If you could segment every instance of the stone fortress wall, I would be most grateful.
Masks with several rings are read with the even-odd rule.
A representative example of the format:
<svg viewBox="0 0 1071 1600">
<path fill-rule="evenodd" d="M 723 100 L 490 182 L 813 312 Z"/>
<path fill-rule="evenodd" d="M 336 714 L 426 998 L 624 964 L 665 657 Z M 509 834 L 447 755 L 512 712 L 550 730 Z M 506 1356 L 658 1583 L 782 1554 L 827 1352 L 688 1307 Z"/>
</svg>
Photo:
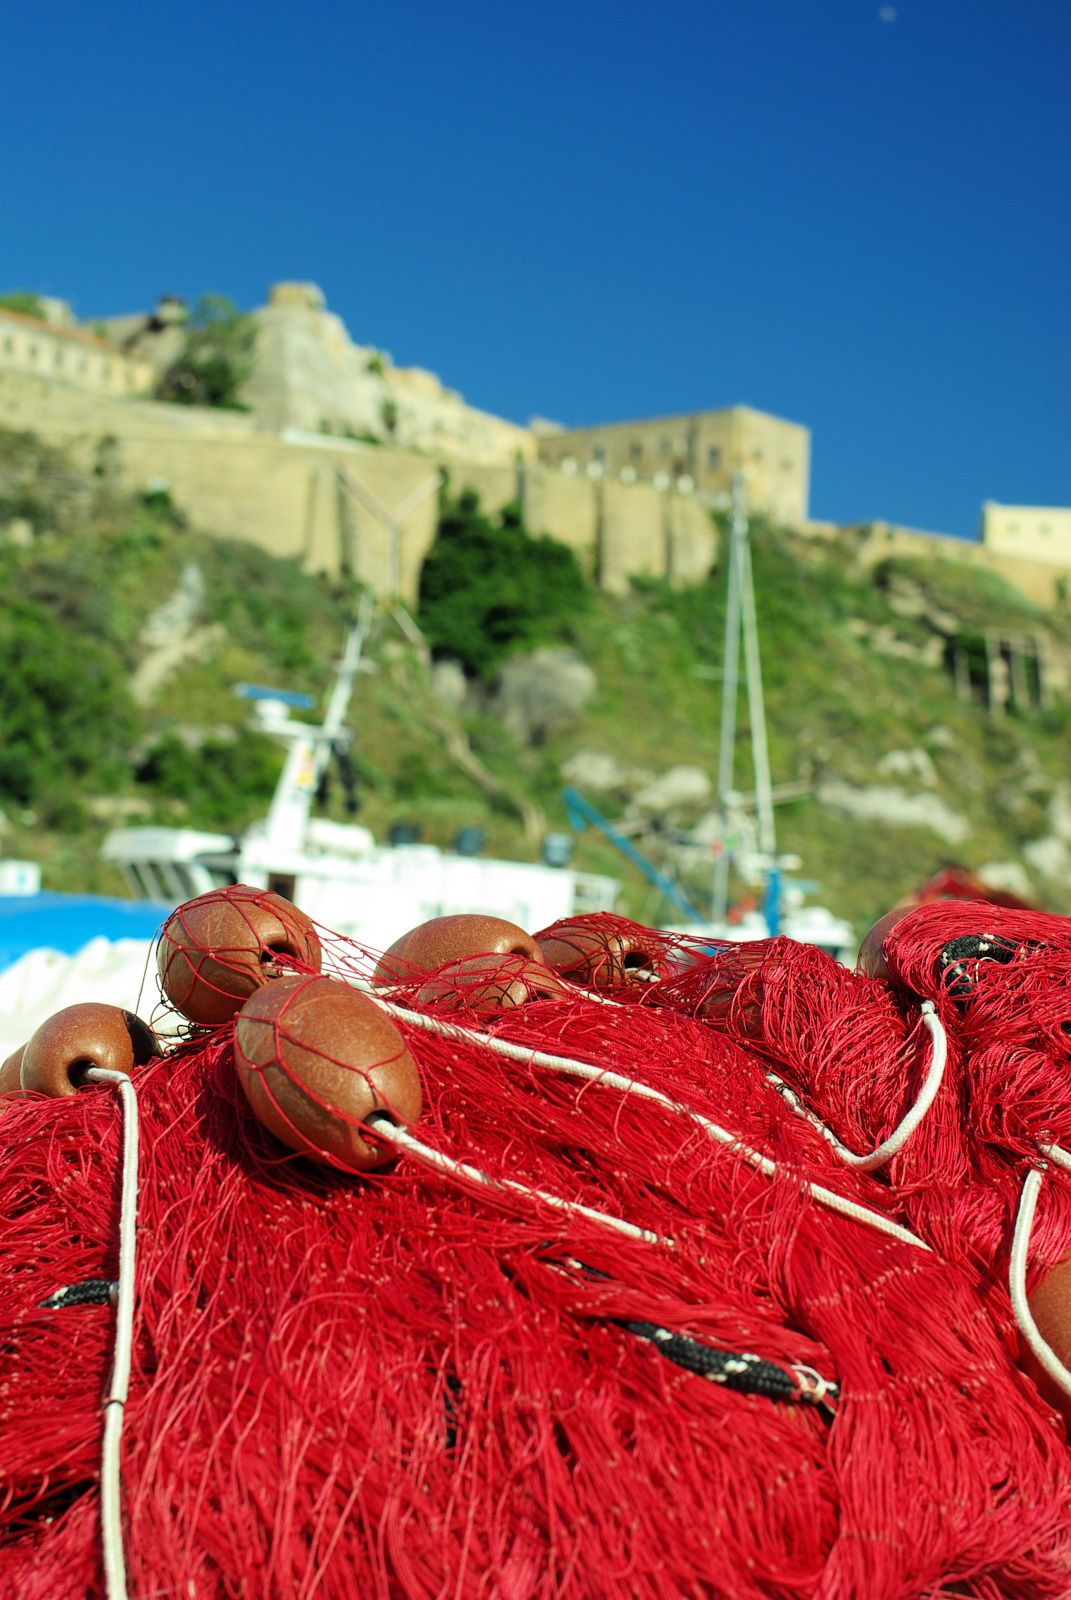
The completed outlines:
<svg viewBox="0 0 1071 1600">
<path fill-rule="evenodd" d="M 305 434 L 374 439 L 411 449 L 452 454 L 483 463 L 535 458 L 535 442 L 530 430 L 467 405 L 457 391 L 447 388 L 435 374 L 418 367 L 397 368 L 386 351 L 354 343 L 341 319 L 327 309 L 323 293 L 316 284 L 285 282 L 271 286 L 266 305 L 249 313 L 256 330 L 254 367 L 242 395 L 260 429 L 280 435 Z M 183 303 L 167 295 L 152 312 L 104 319 L 99 327 L 120 348 L 150 362 L 154 382 L 174 358 L 182 344 Z"/>
<path fill-rule="evenodd" d="M 33 431 L 91 464 L 104 436 L 112 440 L 120 481 L 132 491 L 164 486 L 195 523 L 222 536 L 251 541 L 329 575 L 350 571 L 376 591 L 415 600 L 421 564 L 435 534 L 437 486 L 445 470 L 454 490 L 471 486 L 491 512 L 517 499 L 529 527 L 571 546 L 591 576 L 610 592 L 625 592 L 633 576 L 689 583 L 709 572 L 717 547 L 709 511 L 724 506 L 732 471 L 746 471 L 750 506 L 817 538 L 850 532 L 863 565 L 893 554 L 945 557 L 994 570 L 1040 604 L 1064 599 L 1071 568 L 1071 511 L 985 506 L 982 544 L 876 523 L 848 531 L 808 520 L 810 433 L 805 427 L 744 407 L 586 429 L 562 429 L 540 422 L 527 429 L 477 410 L 423 369 L 397 369 L 381 351 L 355 345 L 314 284 L 279 284 L 257 313 L 256 364 L 246 391 L 248 414 L 163 403 L 145 398 L 181 343 L 181 305 L 164 300 L 153 313 L 107 319 L 93 334 L 72 326 L 63 302 L 49 302 L 47 323 L 0 309 L 0 425 Z"/>
<path fill-rule="evenodd" d="M 810 432 L 804 427 L 743 405 L 720 410 L 568 430 L 537 424 L 539 459 L 568 471 L 596 469 L 627 483 L 645 479 L 659 486 L 686 481 L 708 497 L 714 506 L 728 505 L 732 475 L 740 469 L 747 473 L 749 503 L 787 526 L 802 526 L 807 519 L 810 469 Z"/>
<path fill-rule="evenodd" d="M 520 499 L 529 526 L 573 547 L 587 572 L 610 591 L 625 591 L 632 575 L 667 576 L 681 582 L 702 577 L 715 559 L 715 536 L 707 511 L 695 495 L 569 475 L 537 463 L 489 464 L 315 434 L 281 436 L 264 430 L 246 415 L 139 400 L 119 400 L 26 372 L 0 368 L 0 426 L 34 431 L 48 442 L 63 446 L 88 467 L 95 461 L 101 438 L 111 438 L 120 482 L 133 491 L 166 486 L 178 506 L 200 527 L 227 537 L 248 540 L 330 576 L 348 570 L 376 591 L 415 600 L 421 565 L 434 537 L 437 517 L 436 489 L 444 468 L 454 489 L 473 487 L 490 511 Z M 395 528 L 383 514 L 414 502 Z"/>
</svg>

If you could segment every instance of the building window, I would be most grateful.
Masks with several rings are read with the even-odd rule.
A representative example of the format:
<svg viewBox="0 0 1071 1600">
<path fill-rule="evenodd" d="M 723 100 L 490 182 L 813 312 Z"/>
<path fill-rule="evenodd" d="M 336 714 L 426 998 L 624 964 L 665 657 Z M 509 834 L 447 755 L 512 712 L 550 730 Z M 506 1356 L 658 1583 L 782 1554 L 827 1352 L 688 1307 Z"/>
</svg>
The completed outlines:
<svg viewBox="0 0 1071 1600">
<path fill-rule="evenodd" d="M 715 472 L 719 470 L 721 463 L 721 457 L 722 453 L 720 447 L 716 446 L 708 446 L 707 451 L 707 470 L 711 472 Z"/>
<path fill-rule="evenodd" d="M 14 338 L 10 335 L 5 335 L 3 342 L 3 347 L 4 353 L 9 355 L 13 353 L 14 349 Z"/>
<path fill-rule="evenodd" d="M 57 348 L 54 353 L 54 364 L 57 368 L 61 368 L 64 364 L 64 352 L 62 348 Z"/>
<path fill-rule="evenodd" d="M 38 348 L 35 343 L 31 343 L 28 347 L 28 356 L 31 361 L 36 361 L 38 354 Z"/>
<path fill-rule="evenodd" d="M 595 443 L 592 448 L 592 459 L 597 462 L 601 463 L 605 463 L 606 459 L 606 445 L 603 443 Z"/>
<path fill-rule="evenodd" d="M 659 446 L 659 455 L 662 460 L 666 461 L 670 459 L 672 451 L 671 440 L 667 437 L 663 436 L 660 441 Z"/>
<path fill-rule="evenodd" d="M 630 459 L 633 463 L 637 464 L 641 462 L 643 457 L 643 446 L 642 441 L 635 440 L 631 442 L 629 450 Z"/>
</svg>

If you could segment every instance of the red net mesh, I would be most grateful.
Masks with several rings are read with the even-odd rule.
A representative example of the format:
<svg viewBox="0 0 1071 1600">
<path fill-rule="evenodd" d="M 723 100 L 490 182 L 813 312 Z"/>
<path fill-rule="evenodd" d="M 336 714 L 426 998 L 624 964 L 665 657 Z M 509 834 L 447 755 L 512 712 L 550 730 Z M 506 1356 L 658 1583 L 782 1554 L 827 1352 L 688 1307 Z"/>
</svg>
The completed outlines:
<svg viewBox="0 0 1071 1600">
<path fill-rule="evenodd" d="M 947 1189 L 903 1163 L 904 1177 L 853 1173 L 766 1081 L 772 1066 L 850 1141 L 876 1143 L 911 1097 L 918 1039 L 912 1002 L 781 940 L 716 959 L 667 938 L 665 979 L 644 985 L 644 1003 L 611 1004 L 581 991 L 509 1007 L 478 1027 L 528 1058 L 511 1060 L 472 1040 L 392 1019 L 420 1071 L 422 1144 L 506 1182 L 629 1220 L 666 1242 L 628 1238 L 516 1188 L 491 1187 L 408 1154 L 378 1172 L 354 1177 L 290 1153 L 251 1113 L 236 1072 L 230 1022 L 136 1073 L 143 1130 L 134 1370 L 123 1450 L 128 1561 L 134 1594 L 299 1596 L 667 1596 L 1065 1596 L 1071 1549 L 1066 1445 L 1052 1415 L 1013 1364 L 1010 1337 L 977 1261 L 900 1242 L 816 1203 L 815 1182 L 892 1217 L 948 1213 Z M 0 1243 L 2 1559 L 12 1594 L 38 1600 L 99 1593 L 99 1402 L 110 1361 L 114 1322 L 108 1307 L 41 1308 L 58 1286 L 114 1275 L 120 1121 L 105 1091 L 65 1101 L 14 1101 L 0 1111 L 4 1230 Z M 739 1391 L 682 1369 L 624 1324 L 639 1322 L 792 1369 L 800 1363 L 841 1386 L 837 1414 Z M 649 1085 L 675 1104 L 653 1104 L 609 1081 L 582 1081 L 531 1059 L 539 1050 Z M 378 956 L 321 929 L 324 971 L 367 981 Z M 771 1177 L 710 1136 L 688 1112 L 704 1115 L 779 1164 Z M 947 1184 L 957 1160 L 975 1172 L 972 1132 L 948 1156 L 946 1123 L 927 1151 Z M 334 1067 L 366 1080 L 379 1065 L 324 1048 Z M 957 1012 L 952 1070 L 974 1044 Z M 329 1111 L 344 1090 L 311 1085 L 312 1102 Z"/>
</svg>

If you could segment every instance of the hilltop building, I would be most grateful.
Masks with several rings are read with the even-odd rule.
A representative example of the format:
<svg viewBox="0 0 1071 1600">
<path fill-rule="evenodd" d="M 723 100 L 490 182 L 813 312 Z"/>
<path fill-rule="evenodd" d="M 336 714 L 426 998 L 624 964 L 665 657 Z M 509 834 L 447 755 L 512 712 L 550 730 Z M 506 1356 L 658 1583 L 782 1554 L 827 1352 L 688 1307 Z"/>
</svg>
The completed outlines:
<svg viewBox="0 0 1071 1600">
<path fill-rule="evenodd" d="M 539 459 L 567 470 L 584 470 L 594 477 L 606 472 L 627 481 L 651 481 L 658 487 L 698 488 L 716 505 L 727 504 L 731 478 L 736 471 L 746 472 L 749 505 L 788 525 L 801 528 L 807 521 L 810 467 L 810 434 L 808 428 L 743 405 L 724 409 L 573 429 L 555 429 L 549 424 L 539 425 Z"/>
<path fill-rule="evenodd" d="M 152 368 L 144 359 L 118 351 L 108 340 L 74 324 L 69 311 L 62 301 L 43 302 L 48 317 L 44 320 L 0 307 L 0 369 L 42 377 L 102 395 L 121 396 L 147 393 L 152 387 Z"/>
<path fill-rule="evenodd" d="M 387 442 L 406 448 L 446 454 L 485 463 L 504 463 L 535 458 L 534 442 L 529 430 L 467 405 L 457 391 L 447 388 L 435 374 L 420 368 L 396 368 L 389 355 L 375 347 L 355 344 L 340 317 L 328 310 L 322 290 L 314 283 L 282 282 L 270 287 L 267 304 L 249 313 L 256 328 L 252 372 L 242 394 L 258 427 L 280 435 L 313 434 Z M 152 312 L 104 319 L 100 328 L 124 351 L 150 363 L 155 383 L 180 351 L 187 308 L 182 300 L 166 295 Z"/>
<path fill-rule="evenodd" d="M 385 351 L 356 344 L 315 284 L 288 282 L 272 286 L 266 305 L 250 313 L 257 333 L 245 412 L 154 401 L 155 386 L 184 346 L 187 308 L 176 296 L 164 296 L 153 309 L 78 326 L 64 301 L 40 299 L 35 316 L 0 308 L 0 426 L 31 430 L 92 465 L 105 437 L 117 481 L 134 492 L 165 487 L 190 518 L 228 538 L 245 539 L 320 571 L 352 573 L 380 593 L 415 597 L 422 561 L 436 533 L 438 489 L 445 469 L 456 489 L 472 487 L 490 512 L 520 502 L 528 526 L 570 545 L 592 578 L 608 591 L 625 592 L 637 576 L 684 584 L 705 578 L 718 554 L 711 510 L 725 506 L 733 473 L 745 471 L 749 505 L 810 538 L 847 540 L 861 567 L 895 556 L 950 559 L 994 571 L 1040 605 L 1071 601 L 1071 509 L 985 505 L 979 542 L 876 522 L 847 529 L 809 519 L 810 434 L 807 427 L 743 406 L 577 429 L 536 421 L 528 429 L 472 407 L 428 370 L 396 367 Z"/>
<path fill-rule="evenodd" d="M 987 501 L 983 506 L 982 521 L 982 540 L 984 545 L 996 553 L 1041 562 L 1051 562 L 1065 569 L 1071 569 L 1071 509 L 1003 505 Z"/>
</svg>

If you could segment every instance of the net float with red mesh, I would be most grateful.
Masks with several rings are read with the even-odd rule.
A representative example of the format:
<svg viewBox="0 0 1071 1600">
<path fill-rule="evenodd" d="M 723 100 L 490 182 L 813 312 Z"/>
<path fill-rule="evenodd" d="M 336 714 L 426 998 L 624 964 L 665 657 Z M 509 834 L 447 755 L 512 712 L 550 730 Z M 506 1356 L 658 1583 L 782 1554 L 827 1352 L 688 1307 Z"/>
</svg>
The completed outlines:
<svg viewBox="0 0 1071 1600">
<path fill-rule="evenodd" d="M 877 921 L 864 937 L 857 964 L 859 972 L 936 1001 L 944 994 L 959 1002 L 967 999 L 992 964 L 1005 965 L 1040 947 L 1039 941 L 1021 933 L 1025 922 L 1042 929 L 1046 914 L 1010 912 L 981 901 L 938 901 L 896 907 Z M 1016 929 L 1008 936 L 996 929 Z"/>
<path fill-rule="evenodd" d="M 170 1003 L 192 1023 L 214 1027 L 231 1019 L 255 990 L 279 975 L 279 956 L 318 972 L 321 966 L 321 945 L 312 921 L 288 900 L 273 892 L 239 884 L 211 891 L 178 907 L 169 917 L 161 933 L 157 961 L 160 984 Z"/>
<path fill-rule="evenodd" d="M 83 1003 L 64 1008 L 42 1023 L 20 1053 L 20 1090 L 62 1098 L 76 1093 L 88 1069 L 98 1068 L 130 1075 L 135 1066 L 142 1066 L 160 1053 L 158 1041 L 150 1028 L 138 1016 L 117 1006 L 100 1003 Z M 5 1074 L 10 1064 L 4 1063 Z"/>
<path fill-rule="evenodd" d="M 395 941 L 379 960 L 372 980 L 377 987 L 418 979 L 449 963 L 480 955 L 502 956 L 519 955 L 541 964 L 544 958 L 536 941 L 516 924 L 497 917 L 468 913 L 459 913 L 431 919 L 415 927 Z"/>
<path fill-rule="evenodd" d="M 857 970 L 867 977 L 878 978 L 893 984 L 896 980 L 889 967 L 885 950 L 885 941 L 892 930 L 916 907 L 909 905 L 895 907 L 881 916 L 864 935 L 857 958 Z"/>
<path fill-rule="evenodd" d="M 728 947 L 704 963 L 698 963 L 686 976 L 686 981 L 696 993 L 695 1013 L 719 1030 L 753 1039 L 761 1039 L 765 978 L 777 967 L 782 947 L 776 939 L 742 942 Z"/>
<path fill-rule="evenodd" d="M 545 965 L 518 954 L 503 955 L 480 955 L 449 963 L 438 971 L 418 990 L 416 1002 L 446 1012 L 465 1011 L 484 1017 L 538 1000 L 560 1000 L 570 993 L 561 977 Z"/>
<path fill-rule="evenodd" d="M 253 993 L 240 1009 L 235 1024 L 234 1056 L 240 1083 L 258 1121 L 290 1148 L 323 1164 L 351 1171 L 369 1171 L 394 1159 L 393 1146 L 369 1137 L 368 1117 L 380 1114 L 405 1127 L 418 1121 L 423 1098 L 417 1068 L 400 1032 L 374 1001 L 335 977 L 298 975 L 278 978 Z"/>
<path fill-rule="evenodd" d="M 667 967 L 665 952 L 657 934 L 639 924 L 603 913 L 562 919 L 535 935 L 544 963 L 570 981 L 604 991 L 611 991 L 663 975 Z"/>
</svg>

